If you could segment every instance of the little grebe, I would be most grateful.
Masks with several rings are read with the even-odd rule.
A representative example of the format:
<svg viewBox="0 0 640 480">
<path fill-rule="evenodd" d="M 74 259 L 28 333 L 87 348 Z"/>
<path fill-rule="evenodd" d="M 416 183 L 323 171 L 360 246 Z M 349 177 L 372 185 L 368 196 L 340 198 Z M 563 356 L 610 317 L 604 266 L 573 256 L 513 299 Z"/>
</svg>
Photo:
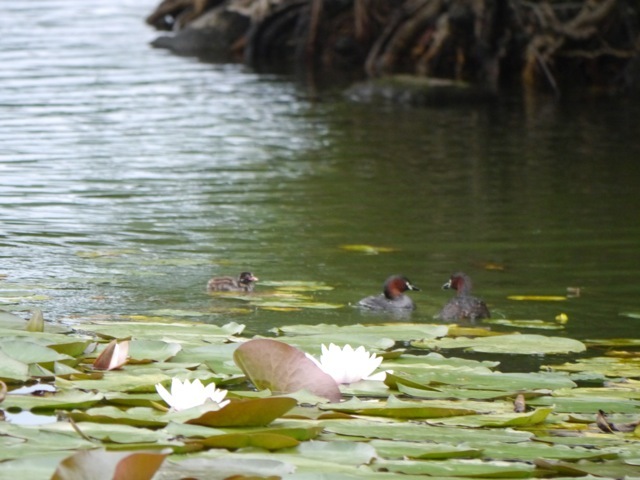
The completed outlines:
<svg viewBox="0 0 640 480">
<path fill-rule="evenodd" d="M 420 289 L 411 283 L 406 277 L 399 275 L 393 275 L 386 280 L 383 287 L 383 293 L 378 295 L 367 297 L 359 301 L 357 305 L 366 309 L 382 311 L 407 310 L 411 310 L 415 309 L 415 305 L 411 298 L 402 293 L 408 290 L 412 290 L 419 291 Z"/>
<path fill-rule="evenodd" d="M 490 313 L 487 306 L 484 301 L 471 295 L 472 282 L 469 276 L 461 272 L 452 275 L 447 283 L 442 286 L 442 289 L 454 289 L 458 293 L 446 304 L 435 318 L 440 320 L 449 321 L 468 319 L 472 321 L 490 317 Z"/>
<path fill-rule="evenodd" d="M 237 279 L 229 276 L 215 277 L 210 279 L 207 284 L 207 290 L 210 292 L 219 291 L 242 292 L 252 292 L 254 288 L 254 282 L 260 280 L 250 272 L 242 272 Z"/>
</svg>

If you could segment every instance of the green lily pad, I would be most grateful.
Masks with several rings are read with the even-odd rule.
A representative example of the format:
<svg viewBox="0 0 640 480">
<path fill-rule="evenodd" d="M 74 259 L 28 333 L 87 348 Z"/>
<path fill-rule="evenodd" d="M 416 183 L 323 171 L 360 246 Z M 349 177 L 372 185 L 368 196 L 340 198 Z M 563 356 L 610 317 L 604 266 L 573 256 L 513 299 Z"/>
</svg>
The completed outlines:
<svg viewBox="0 0 640 480">
<path fill-rule="evenodd" d="M 447 338 L 414 342 L 411 345 L 417 348 L 442 349 L 451 349 L 464 348 L 476 352 L 510 354 L 552 354 L 577 353 L 586 350 L 586 346 L 581 342 L 573 339 L 562 337 L 551 337 L 529 334 L 514 334 L 508 335 L 474 338 L 466 338 L 462 337 L 453 339 Z"/>
<path fill-rule="evenodd" d="M 421 402 L 403 401 L 391 396 L 387 402 L 365 402 L 355 398 L 343 403 L 323 405 L 319 407 L 322 409 L 329 409 L 335 411 L 363 415 L 400 418 L 437 418 L 462 415 L 473 415 L 477 413 L 475 410 L 457 407 L 451 404 L 447 406 L 440 404 L 429 404 L 425 402 Z"/>
<path fill-rule="evenodd" d="M 74 360 L 70 356 L 59 353 L 52 349 L 35 342 L 21 339 L 3 339 L 0 343 L 0 351 L 17 361 L 28 364 L 53 362 L 63 360 Z"/>
<path fill-rule="evenodd" d="M 450 459 L 437 462 L 413 461 L 383 461 L 375 466 L 380 470 L 403 474 L 409 474 L 445 477 L 515 478 L 527 478 L 533 475 L 535 467 L 531 464 L 502 461 L 492 461 L 477 459 Z"/>
<path fill-rule="evenodd" d="M 321 427 L 298 426 L 293 428 L 287 428 L 277 427 L 266 429 L 255 429 L 252 431 L 236 431 L 220 434 L 199 439 L 191 439 L 187 441 L 192 444 L 197 444 L 211 448 L 220 448 L 235 449 L 251 447 L 262 448 L 271 451 L 295 447 L 299 445 L 301 441 L 309 440 L 317 437 L 321 431 Z"/>
<path fill-rule="evenodd" d="M 87 449 L 94 448 L 95 444 L 81 437 L 75 433 L 50 431 L 40 427 L 22 426 L 7 422 L 0 422 L 0 461 L 25 457 L 35 457 L 46 452 L 55 451 L 72 451 L 78 449 Z M 0 477 L 3 476 L 1 468 L 0 470 Z"/>
<path fill-rule="evenodd" d="M 75 410 L 68 413 L 68 416 L 77 422 L 90 422 L 102 424 L 116 424 L 141 427 L 161 427 L 167 424 L 168 420 L 163 413 L 153 408 L 143 407 L 135 407 L 127 409 L 123 409 L 110 406 L 104 406 L 102 407 L 92 408 L 85 411 Z"/>
<path fill-rule="evenodd" d="M 518 320 L 514 319 L 514 320 L 496 318 L 494 319 L 484 319 L 482 324 L 489 324 L 513 327 L 516 328 L 524 328 L 546 330 L 561 330 L 565 326 L 556 322 L 547 321 L 536 319 L 528 320 L 522 319 Z"/>
<path fill-rule="evenodd" d="M 129 355 L 131 359 L 139 361 L 156 361 L 160 362 L 165 361 L 175 356 L 182 348 L 179 343 L 170 343 L 162 341 L 152 340 L 134 340 L 130 342 Z"/>
<path fill-rule="evenodd" d="M 374 447 L 378 454 L 387 459 L 399 459 L 404 458 L 425 460 L 429 459 L 434 460 L 438 460 L 450 458 L 471 458 L 478 457 L 482 454 L 482 450 L 477 448 L 473 448 L 463 445 L 453 445 L 417 442 L 382 440 L 373 440 L 368 443 Z"/>
<path fill-rule="evenodd" d="M 561 461 L 556 461 L 540 459 L 535 462 L 537 466 L 558 475 L 573 476 L 589 476 L 609 478 L 631 478 L 640 477 L 640 467 L 627 463 L 622 460 L 616 460 L 597 463 L 592 462 L 572 463 Z"/>
<path fill-rule="evenodd" d="M 640 378 L 640 358 L 595 357 L 590 358 L 583 358 L 576 361 L 559 365 L 551 365 L 546 367 L 552 370 L 568 372 L 587 372 L 591 374 L 600 374 L 609 377 L 617 377 Z"/>
<path fill-rule="evenodd" d="M 361 437 L 373 439 L 384 439 L 404 441 L 442 443 L 452 445 L 466 444 L 474 448 L 481 448 L 486 442 L 516 443 L 529 441 L 534 435 L 528 432 L 513 430 L 509 428 L 496 430 L 474 429 L 466 429 L 457 427 L 437 426 L 427 427 L 423 424 L 400 422 L 391 422 L 387 423 L 359 420 L 328 420 L 320 422 L 326 431 L 350 437 Z"/>
<path fill-rule="evenodd" d="M 545 408 L 539 408 L 531 412 L 525 413 L 509 413 L 478 415 L 471 415 L 464 417 L 459 417 L 439 420 L 438 423 L 445 425 L 453 425 L 469 427 L 488 427 L 495 428 L 518 427 L 526 427 L 544 422 L 554 409 L 550 406 Z"/>
<path fill-rule="evenodd" d="M 25 410 L 47 410 L 60 409 L 87 408 L 101 401 L 104 397 L 102 393 L 87 391 L 83 391 L 71 389 L 67 390 L 62 389 L 55 392 L 46 392 L 41 395 L 16 395 L 8 394 L 3 403 L 3 408 L 15 408 Z"/>
<path fill-rule="evenodd" d="M 443 369 L 421 370 L 415 369 L 411 371 L 388 374 L 384 382 L 392 388 L 396 388 L 397 384 L 404 384 L 416 388 L 421 387 L 427 389 L 430 384 L 459 386 L 466 388 L 470 386 L 477 390 L 492 390 L 498 392 L 516 392 L 541 389 L 546 390 L 552 390 L 575 387 L 577 385 L 565 374 L 544 372 L 532 373 L 504 373 L 483 368 L 464 368 L 460 369 Z"/>
<path fill-rule="evenodd" d="M 22 382 L 29 379 L 29 365 L 13 358 L 0 350 L 0 379 L 6 383 Z"/>
<path fill-rule="evenodd" d="M 136 366 L 136 368 L 125 367 L 125 369 L 118 371 L 109 371 L 105 372 L 98 378 L 83 379 L 67 381 L 59 378 L 56 379 L 56 384 L 66 388 L 77 388 L 85 390 L 92 389 L 117 392 L 142 393 L 156 392 L 155 385 L 161 383 L 168 381 L 171 377 L 173 372 L 150 366 L 146 368 L 143 366 Z M 207 372 L 203 372 L 204 375 L 212 376 L 212 374 Z"/>
<path fill-rule="evenodd" d="M 171 343 L 190 344 L 201 345 L 215 341 L 224 342 L 230 337 L 240 334 L 244 330 L 244 326 L 233 322 L 227 324 L 221 327 L 214 325 L 184 322 L 178 323 L 146 322 L 95 322 L 85 323 L 77 328 L 82 332 L 94 332 L 110 340 L 115 338 L 120 339 L 132 338 L 139 339 L 160 340 Z"/>
<path fill-rule="evenodd" d="M 377 246 L 370 245 L 364 244 L 346 244 L 344 245 L 340 245 L 340 248 L 345 251 L 362 253 L 372 255 L 376 255 L 382 253 L 388 253 L 396 251 L 396 249 L 391 247 Z"/>
</svg>

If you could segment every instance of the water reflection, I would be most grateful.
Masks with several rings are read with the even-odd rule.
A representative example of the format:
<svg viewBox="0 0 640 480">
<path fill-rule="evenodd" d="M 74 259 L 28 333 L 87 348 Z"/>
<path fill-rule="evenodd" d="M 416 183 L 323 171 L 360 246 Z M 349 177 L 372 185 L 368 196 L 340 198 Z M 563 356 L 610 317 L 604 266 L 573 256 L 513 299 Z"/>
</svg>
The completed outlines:
<svg viewBox="0 0 640 480">
<path fill-rule="evenodd" d="M 505 101 L 485 106 L 427 109 L 351 103 L 329 93 L 314 103 L 300 85 L 275 75 L 258 75 L 238 66 L 208 65 L 148 48 L 147 42 L 154 34 L 143 25 L 143 18 L 154 5 L 122 0 L 80 18 L 73 1 L 9 5 L 1 25 L 23 25 L 32 14 L 40 28 L 36 37 L 14 27 L 0 56 L 4 66 L 0 132 L 4 148 L 0 155 L 0 244 L 4 258 L 0 294 L 10 298 L 18 290 L 47 296 L 36 304 L 49 320 L 82 321 L 98 315 L 116 319 L 171 311 L 176 317 L 219 323 L 239 321 L 258 333 L 290 323 L 353 323 L 376 320 L 351 307 L 359 298 L 376 291 L 390 273 L 406 274 L 423 289 L 412 296 L 419 306 L 411 320 L 429 322 L 450 296 L 439 288 L 452 272 L 463 269 L 473 276 L 477 292 L 497 317 L 550 320 L 563 311 L 570 317 L 565 333 L 576 337 L 634 335 L 622 311 L 640 311 L 640 274 L 634 264 L 638 256 L 639 226 L 629 211 L 640 203 L 636 162 L 640 148 L 633 131 L 639 108 L 633 104 Z M 248 301 L 206 295 L 205 284 L 210 276 L 232 274 L 249 269 L 264 280 L 324 282 L 334 288 L 310 293 L 313 302 L 346 305 L 340 309 L 273 310 L 252 306 Z M 567 287 L 581 287 L 582 297 L 557 303 L 507 301 L 511 294 L 566 294 Z M 374 255 L 340 249 L 345 243 L 390 246 L 396 251 Z"/>
</svg>

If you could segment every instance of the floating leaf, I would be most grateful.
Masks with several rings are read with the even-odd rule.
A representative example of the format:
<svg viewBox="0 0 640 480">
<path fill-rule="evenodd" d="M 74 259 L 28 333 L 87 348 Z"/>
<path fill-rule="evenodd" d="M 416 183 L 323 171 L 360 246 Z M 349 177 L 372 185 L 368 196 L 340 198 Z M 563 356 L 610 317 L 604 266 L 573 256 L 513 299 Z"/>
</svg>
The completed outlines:
<svg viewBox="0 0 640 480">
<path fill-rule="evenodd" d="M 2 408 L 18 408 L 24 410 L 51 410 L 58 409 L 87 408 L 99 402 L 104 398 L 102 393 L 94 392 L 87 392 L 76 390 L 60 390 L 53 392 L 45 392 L 38 395 L 7 394 Z"/>
<path fill-rule="evenodd" d="M 25 328 L 25 321 L 20 317 L 4 310 L 0 308 L 0 327 L 10 329 L 16 329 L 16 330 Z"/>
<path fill-rule="evenodd" d="M 271 451 L 298 446 L 300 442 L 293 438 L 288 436 L 271 433 L 243 434 L 237 433 L 235 434 L 229 434 L 212 437 L 198 441 L 197 443 L 210 448 L 220 448 L 235 449 L 251 447 L 260 448 Z"/>
<path fill-rule="evenodd" d="M 79 452 L 63 460 L 56 470 L 51 480 L 76 480 L 90 478 L 107 478 L 115 480 L 151 480 L 167 456 L 172 451 L 159 452 L 109 452 L 102 450 L 90 450 Z"/>
<path fill-rule="evenodd" d="M 129 341 L 117 342 L 116 340 L 112 340 L 103 351 L 96 359 L 93 364 L 93 368 L 97 370 L 114 370 L 119 368 L 126 364 L 129 350 Z"/>
<path fill-rule="evenodd" d="M 299 427 L 287 428 L 277 427 L 266 429 L 256 429 L 241 431 L 237 431 L 201 438 L 192 438 L 187 441 L 191 444 L 197 444 L 212 448 L 219 448 L 236 449 L 250 447 L 262 448 L 271 451 L 299 446 L 300 442 L 316 438 L 322 430 L 322 427 L 312 426 L 308 427 L 298 426 Z"/>
<path fill-rule="evenodd" d="M 267 398 L 261 398 L 238 400 L 233 400 L 226 406 L 219 410 L 207 411 L 198 417 L 187 420 L 185 423 L 201 425 L 212 427 L 263 426 L 267 425 L 293 408 L 297 403 L 295 399 L 287 397 L 271 397 Z M 179 415 L 173 414 L 169 418 L 177 417 Z"/>
<path fill-rule="evenodd" d="M 30 340 L 4 338 L 0 343 L 0 350 L 15 360 L 29 364 L 34 363 L 44 363 L 65 360 L 71 360 L 72 357 L 59 353 L 52 349 Z"/>
<path fill-rule="evenodd" d="M 563 326 L 555 322 L 549 322 L 542 320 L 520 320 L 498 319 L 484 319 L 482 323 L 506 326 L 517 328 L 524 328 L 548 330 L 559 330 L 563 328 Z"/>
<path fill-rule="evenodd" d="M 378 439 L 390 439 L 403 441 L 432 442 L 454 445 L 465 444 L 477 449 L 489 442 L 500 442 L 511 443 L 528 442 L 533 436 L 531 432 L 518 431 L 507 428 L 498 430 L 472 429 L 463 429 L 458 427 L 438 426 L 427 426 L 418 423 L 396 422 L 385 423 L 379 422 L 370 422 L 362 420 L 329 420 L 321 422 L 326 431 L 350 437 L 358 437 Z"/>
<path fill-rule="evenodd" d="M 338 401 L 341 396 L 340 391 L 335 381 L 316 366 L 314 362 L 307 358 L 303 352 L 282 342 L 269 339 L 256 339 L 246 342 L 235 350 L 233 357 L 235 362 L 242 370 L 258 389 L 268 389 L 274 392 L 287 393 L 305 389 L 316 395 L 327 398 L 332 401 Z"/>
<path fill-rule="evenodd" d="M 417 402 L 403 401 L 391 396 L 387 402 L 364 402 L 355 398 L 339 404 L 330 404 L 319 407 L 324 410 L 328 409 L 341 412 L 350 413 L 358 415 L 368 415 L 386 417 L 419 419 L 430 418 L 436 418 L 465 415 L 472 415 L 477 413 L 475 410 L 457 407 L 452 402 L 447 405 L 425 402 Z"/>
<path fill-rule="evenodd" d="M 403 461 L 387 461 L 376 463 L 376 468 L 382 471 L 414 475 L 425 475 L 439 477 L 469 477 L 492 478 L 526 478 L 533 475 L 535 466 L 529 464 L 503 461 L 492 461 L 476 459 L 450 459 L 437 462 Z"/>
<path fill-rule="evenodd" d="M 580 341 L 564 337 L 552 337 L 530 334 L 507 335 L 477 338 L 472 339 L 463 337 L 452 339 L 447 338 L 412 343 L 417 348 L 431 348 L 446 349 L 465 348 L 475 352 L 511 354 L 545 354 L 576 353 L 586 350 L 586 346 Z"/>
<path fill-rule="evenodd" d="M 478 457 L 482 454 L 482 450 L 464 445 L 452 445 L 417 442 L 396 441 L 384 440 L 372 440 L 369 444 L 374 447 L 377 453 L 382 456 L 389 459 L 398 459 L 405 458 L 425 460 L 437 460 L 451 458 L 471 458 Z"/>
<path fill-rule="evenodd" d="M 640 358 L 595 357 L 590 358 L 582 358 L 574 362 L 567 363 L 560 365 L 550 365 L 548 368 L 555 371 L 576 372 L 587 372 L 591 374 L 600 374 L 609 377 L 617 377 L 640 378 Z"/>
<path fill-rule="evenodd" d="M 152 361 L 163 362 L 175 356 L 182 348 L 179 343 L 154 340 L 133 340 L 130 344 L 130 348 L 129 352 L 131 360 L 140 361 Z"/>
<path fill-rule="evenodd" d="M 542 295 L 511 295 L 506 298 L 511 300 L 522 301 L 563 301 L 568 299 L 564 296 Z"/>
<path fill-rule="evenodd" d="M 0 378 L 9 383 L 26 381 L 29 377 L 28 373 L 29 371 L 29 366 L 25 363 L 15 359 L 6 354 L 0 348 Z"/>
<path fill-rule="evenodd" d="M 39 309 L 34 309 L 32 315 L 30 319 L 26 325 L 26 330 L 30 332 L 44 332 L 44 319 L 42 311 Z"/>
<path fill-rule="evenodd" d="M 396 249 L 389 247 L 379 246 L 375 246 L 363 244 L 348 244 L 344 245 L 340 245 L 340 249 L 348 251 L 353 252 L 363 253 L 371 255 L 376 255 L 382 253 L 387 253 L 397 251 Z"/>
<path fill-rule="evenodd" d="M 164 413 L 153 408 L 143 407 L 135 407 L 127 409 L 123 409 L 110 406 L 104 406 L 89 409 L 85 411 L 75 410 L 68 413 L 68 416 L 77 422 L 91 422 L 97 424 L 118 424 L 132 426 L 153 428 L 156 427 L 161 427 L 167 424 L 169 420 L 165 418 Z"/>
<path fill-rule="evenodd" d="M 472 427 L 488 427 L 495 428 L 516 427 L 520 428 L 538 424 L 544 422 L 553 410 L 552 406 L 544 408 L 540 408 L 528 413 L 506 413 L 498 414 L 478 415 L 439 420 L 438 424 Z"/>
</svg>

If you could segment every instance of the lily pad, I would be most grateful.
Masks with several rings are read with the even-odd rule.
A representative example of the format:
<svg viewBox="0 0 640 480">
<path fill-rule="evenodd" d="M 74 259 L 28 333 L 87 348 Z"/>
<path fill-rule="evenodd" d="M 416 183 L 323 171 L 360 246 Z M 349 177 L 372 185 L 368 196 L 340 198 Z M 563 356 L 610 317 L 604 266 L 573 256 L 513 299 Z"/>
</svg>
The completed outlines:
<svg viewBox="0 0 640 480">
<path fill-rule="evenodd" d="M 451 349 L 464 348 L 475 352 L 509 354 L 548 354 L 575 353 L 585 351 L 586 347 L 581 341 L 563 337 L 552 337 L 530 334 L 514 334 L 509 335 L 475 338 L 466 338 L 462 337 L 453 339 L 445 338 L 437 340 L 430 340 L 411 343 L 415 348 Z"/>
<path fill-rule="evenodd" d="M 398 251 L 394 248 L 382 246 L 376 246 L 364 244 L 345 244 L 339 246 L 343 250 L 353 252 L 363 253 L 371 255 L 374 255 L 382 253 L 388 253 Z"/>
<path fill-rule="evenodd" d="M 327 420 L 320 422 L 326 431 L 349 437 L 360 437 L 372 439 L 383 439 L 419 442 L 433 442 L 441 444 L 456 445 L 464 444 L 474 448 L 480 448 L 488 442 L 495 442 L 512 443 L 527 442 L 534 436 L 531 432 L 517 431 L 509 428 L 492 430 L 478 429 L 466 429 L 457 427 L 439 426 L 427 426 L 423 424 L 403 422 L 378 422 L 359 420 Z"/>
<path fill-rule="evenodd" d="M 297 403 L 295 399 L 287 397 L 269 397 L 267 398 L 261 398 L 238 400 L 233 400 L 226 406 L 220 410 L 208 411 L 197 417 L 187 420 L 186 423 L 214 427 L 262 426 L 267 425 L 293 408 Z"/>
<path fill-rule="evenodd" d="M 109 452 L 102 450 L 87 450 L 78 452 L 65 459 L 60 463 L 50 480 L 75 480 L 81 478 L 112 478 L 116 479 L 127 478 L 142 480 L 151 480 L 171 450 L 164 452 Z"/>
<path fill-rule="evenodd" d="M 360 415 L 368 415 L 386 417 L 419 419 L 448 417 L 452 416 L 467 415 L 473 415 L 478 413 L 474 410 L 458 407 L 452 404 L 447 405 L 437 404 L 430 404 L 426 402 L 421 402 L 401 401 L 392 395 L 387 402 L 363 402 L 356 398 L 350 400 L 339 404 L 331 404 L 320 406 L 321 409 L 329 409 L 335 411 Z"/>
<path fill-rule="evenodd" d="M 235 350 L 233 358 L 237 364 L 258 389 L 268 389 L 274 392 L 287 393 L 305 389 L 316 395 L 327 398 L 332 401 L 338 401 L 341 396 L 340 391 L 335 381 L 318 367 L 299 350 L 284 343 L 269 339 L 255 339 L 245 343 Z"/>
<path fill-rule="evenodd" d="M 46 392 L 40 395 L 7 395 L 3 404 L 3 408 L 15 408 L 25 410 L 47 410 L 60 409 L 87 408 L 101 401 L 104 397 L 102 393 L 87 391 L 83 391 L 71 389 L 67 390 L 62 389 L 55 392 Z"/>
<path fill-rule="evenodd" d="M 560 330 L 565 327 L 560 323 L 534 319 L 532 320 L 512 320 L 495 318 L 497 319 L 484 319 L 483 324 L 489 324 L 513 327 L 516 328 L 524 328 L 546 330 Z"/>
<path fill-rule="evenodd" d="M 575 372 L 587 372 L 591 374 L 600 374 L 609 377 L 617 377 L 640 378 L 640 358 L 635 358 L 599 357 L 594 357 L 590 358 L 583 358 L 574 362 L 570 362 L 560 365 L 551 365 L 546 367 L 554 371 Z"/>
<path fill-rule="evenodd" d="M 492 461 L 477 459 L 449 459 L 438 462 L 410 461 L 384 461 L 376 465 L 377 469 L 403 474 L 425 475 L 439 477 L 469 477 L 492 478 L 526 478 L 533 475 L 535 467 L 531 464 L 502 461 Z"/>
<path fill-rule="evenodd" d="M 438 421 L 438 424 L 449 425 L 454 425 L 468 427 L 488 427 L 495 428 L 516 427 L 521 428 L 526 427 L 544 422 L 554 409 L 551 406 L 546 408 L 540 408 L 528 413 L 510 413 L 479 415 L 472 415 L 450 419 L 443 419 Z"/>
<path fill-rule="evenodd" d="M 511 300 L 520 301 L 563 301 L 568 299 L 564 296 L 551 295 L 511 295 L 506 298 Z"/>
<path fill-rule="evenodd" d="M 473 448 L 463 445 L 453 445 L 416 442 L 381 440 L 373 440 L 368 443 L 375 449 L 378 454 L 388 459 L 400 459 L 405 458 L 425 460 L 439 460 L 449 458 L 468 458 L 479 457 L 482 453 L 482 449 Z"/>
</svg>

